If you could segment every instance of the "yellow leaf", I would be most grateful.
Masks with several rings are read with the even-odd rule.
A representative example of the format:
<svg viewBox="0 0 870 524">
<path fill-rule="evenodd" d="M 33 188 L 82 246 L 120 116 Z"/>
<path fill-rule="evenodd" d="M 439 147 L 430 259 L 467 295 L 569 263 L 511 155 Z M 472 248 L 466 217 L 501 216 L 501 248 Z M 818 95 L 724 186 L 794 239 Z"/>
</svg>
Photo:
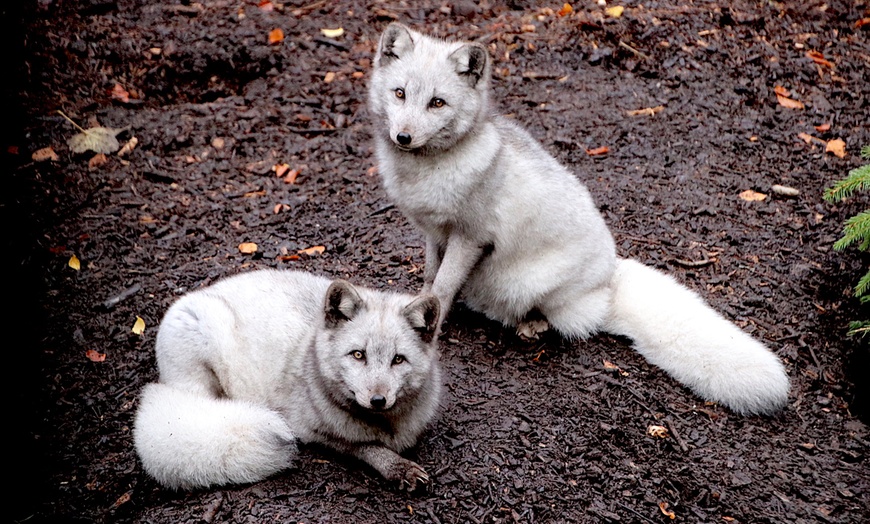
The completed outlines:
<svg viewBox="0 0 870 524">
<path fill-rule="evenodd" d="M 344 34 L 344 30 L 341 26 L 337 28 L 333 29 L 324 28 L 320 30 L 323 35 L 328 38 L 336 38 L 341 36 Z"/>
<path fill-rule="evenodd" d="M 144 332 L 145 328 L 145 322 L 141 317 L 137 316 L 133 327 L 131 331 L 135 334 L 140 335 Z"/>
<path fill-rule="evenodd" d="M 570 3 L 564 3 L 562 7 L 558 12 L 557 14 L 560 16 L 565 16 L 570 14 L 573 12 L 573 8 Z"/>
<path fill-rule="evenodd" d="M 605 13 L 609 16 L 613 18 L 617 18 L 621 17 L 624 11 L 624 6 L 614 6 L 605 9 Z"/>
<path fill-rule="evenodd" d="M 325 246 L 314 246 L 302 250 L 298 250 L 298 253 L 302 254 L 311 255 L 315 255 L 322 254 L 325 250 Z"/>
<path fill-rule="evenodd" d="M 87 151 L 92 151 L 96 153 L 109 154 L 116 152 L 120 147 L 119 140 L 115 137 L 127 129 L 125 128 L 120 129 L 101 127 L 93 127 L 73 136 L 68 140 L 68 144 L 71 150 L 76 153 L 83 153 Z"/>
<path fill-rule="evenodd" d="M 844 158 L 846 155 L 845 146 L 845 142 L 841 139 L 835 139 L 828 142 L 827 143 L 825 151 L 830 152 L 840 158 Z"/>
<path fill-rule="evenodd" d="M 77 271 L 80 270 L 81 264 L 80 265 L 80 260 L 74 255 L 73 254 L 70 258 L 68 263 L 69 267 Z"/>
<path fill-rule="evenodd" d="M 740 198 L 746 201 L 762 201 L 766 199 L 767 195 L 762 193 L 757 192 L 752 190 L 746 190 L 739 194 Z"/>
<path fill-rule="evenodd" d="M 252 254 L 257 252 L 258 248 L 257 244 L 252 242 L 245 242 L 238 246 L 239 251 L 244 254 Z"/>
<path fill-rule="evenodd" d="M 666 427 L 658 425 L 650 425 L 647 430 L 647 434 L 654 437 L 661 438 L 666 438 L 668 435 L 668 431 Z"/>
</svg>

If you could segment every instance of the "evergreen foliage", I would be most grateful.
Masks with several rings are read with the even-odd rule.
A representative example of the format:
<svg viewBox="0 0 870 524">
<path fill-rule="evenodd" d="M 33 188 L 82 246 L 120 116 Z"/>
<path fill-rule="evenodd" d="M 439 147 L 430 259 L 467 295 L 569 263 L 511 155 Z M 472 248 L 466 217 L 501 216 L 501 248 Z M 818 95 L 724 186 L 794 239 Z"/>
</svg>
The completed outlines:
<svg viewBox="0 0 870 524">
<path fill-rule="evenodd" d="M 855 244 L 863 251 L 870 251 L 870 210 L 866 210 L 846 220 L 842 236 L 833 246 L 835 250 L 842 250 Z M 838 202 L 858 192 L 870 190 L 870 163 L 850 171 L 847 177 L 837 182 L 825 191 L 824 198 L 828 201 Z M 870 270 L 859 281 L 854 290 L 855 296 L 859 298 L 862 304 L 870 301 Z M 850 323 L 849 334 L 854 335 L 864 336 L 870 333 L 870 320 L 861 320 Z M 870 146 L 865 146 L 861 151 L 861 156 L 866 159 L 870 159 Z"/>
</svg>

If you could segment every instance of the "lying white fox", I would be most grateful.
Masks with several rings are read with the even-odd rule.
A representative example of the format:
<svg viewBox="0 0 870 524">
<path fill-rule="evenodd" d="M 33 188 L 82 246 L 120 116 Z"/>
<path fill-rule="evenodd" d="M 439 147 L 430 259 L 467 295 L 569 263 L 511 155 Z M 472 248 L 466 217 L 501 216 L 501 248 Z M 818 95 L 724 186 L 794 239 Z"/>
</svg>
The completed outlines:
<svg viewBox="0 0 870 524">
<path fill-rule="evenodd" d="M 723 403 L 738 413 L 773 413 L 786 403 L 790 385 L 782 363 L 772 352 L 711 309 L 697 295 L 659 271 L 616 256 L 614 240 L 586 187 L 513 121 L 494 115 L 489 104 L 491 60 L 485 47 L 475 43 L 442 41 L 420 34 L 400 24 L 391 24 L 380 37 L 369 93 L 369 109 L 373 118 L 379 168 L 387 194 L 426 237 L 425 285 L 441 300 L 442 320 L 458 292 L 470 307 L 496 320 L 532 333 L 543 327 L 532 319 L 540 316 L 566 337 L 583 338 L 601 330 L 631 337 L 638 352 L 704 398 Z"/>
<path fill-rule="evenodd" d="M 430 295 L 414 297 L 359 288 L 341 280 L 333 281 L 301 272 L 262 270 L 231 277 L 180 298 L 167 312 L 160 326 L 155 345 L 160 381 L 144 387 L 133 429 L 135 446 L 145 471 L 166 487 L 185 489 L 259 481 L 289 466 L 296 453 L 296 442 L 319 443 L 364 460 L 386 478 L 412 490 L 429 478 L 421 466 L 398 455 L 415 443 L 438 410 L 441 387 L 437 340 L 438 300 Z"/>
</svg>

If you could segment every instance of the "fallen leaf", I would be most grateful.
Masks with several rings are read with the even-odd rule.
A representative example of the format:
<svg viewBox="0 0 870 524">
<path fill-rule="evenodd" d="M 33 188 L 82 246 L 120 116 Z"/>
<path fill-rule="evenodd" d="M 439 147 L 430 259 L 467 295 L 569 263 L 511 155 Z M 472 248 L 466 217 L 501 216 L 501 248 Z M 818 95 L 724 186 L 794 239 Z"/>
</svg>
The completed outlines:
<svg viewBox="0 0 870 524">
<path fill-rule="evenodd" d="M 322 254 L 325 250 L 325 246 L 314 246 L 304 249 L 298 250 L 297 253 L 301 254 L 305 254 L 310 256 Z"/>
<path fill-rule="evenodd" d="M 68 266 L 73 269 L 77 271 L 80 270 L 81 266 L 80 260 L 74 255 L 72 255 L 69 260 L 68 262 Z"/>
<path fill-rule="evenodd" d="M 591 149 L 586 149 L 586 154 L 590 156 L 595 156 L 607 154 L 609 152 L 609 148 L 606 146 L 602 146 L 597 148 Z"/>
<path fill-rule="evenodd" d="M 116 156 L 122 157 L 127 155 L 132 152 L 135 147 L 138 145 L 138 140 L 135 136 L 130 138 L 118 152 Z"/>
<path fill-rule="evenodd" d="M 536 26 L 532 24 L 525 24 L 521 26 L 521 32 L 535 32 L 536 30 Z"/>
<path fill-rule="evenodd" d="M 605 360 L 603 362 L 603 366 L 605 370 L 605 371 L 616 372 L 620 371 L 620 368 L 616 365 L 609 361 Z"/>
<path fill-rule="evenodd" d="M 647 434 L 653 437 L 660 438 L 668 438 L 668 431 L 666 427 L 658 425 L 650 425 L 647 429 Z"/>
<path fill-rule="evenodd" d="M 92 349 L 88 349 L 85 354 L 88 359 L 94 362 L 101 362 L 105 361 L 106 354 L 100 353 Z"/>
<path fill-rule="evenodd" d="M 239 251 L 244 254 L 252 254 L 257 252 L 258 248 L 257 244 L 252 242 L 243 242 L 238 247 Z"/>
<path fill-rule="evenodd" d="M 301 257 L 298 255 L 280 255 L 276 258 L 280 261 L 293 261 L 300 260 Z"/>
<path fill-rule="evenodd" d="M 831 124 L 829 123 L 825 123 L 814 127 L 817 131 L 822 133 L 827 131 L 831 129 Z"/>
<path fill-rule="evenodd" d="M 282 177 L 286 174 L 290 167 L 287 163 L 283 163 L 281 164 L 277 164 L 272 167 L 272 169 L 276 174 L 277 177 Z"/>
<path fill-rule="evenodd" d="M 776 184 L 771 186 L 771 192 L 782 196 L 793 197 L 797 196 L 800 194 L 799 190 L 791 187 Z"/>
<path fill-rule="evenodd" d="M 270 12 L 274 10 L 274 6 L 270 0 L 262 0 L 258 3 L 258 7 L 265 12 Z"/>
<path fill-rule="evenodd" d="M 49 146 L 38 150 L 33 153 L 31 157 L 33 161 L 38 162 L 42 162 L 48 160 L 54 161 L 58 161 L 59 159 L 58 155 L 55 152 L 52 147 Z"/>
<path fill-rule="evenodd" d="M 124 89 L 121 85 L 116 83 L 113 88 L 111 93 L 111 97 L 116 100 L 120 101 L 124 103 L 129 103 L 130 99 L 129 92 Z"/>
<path fill-rule="evenodd" d="M 277 214 L 283 211 L 286 211 L 290 209 L 289 205 L 283 203 L 279 203 L 274 206 L 273 210 L 273 214 Z"/>
<path fill-rule="evenodd" d="M 856 20 L 855 27 L 857 28 L 861 28 L 865 26 L 870 26 L 870 18 L 863 18 L 857 21 Z"/>
<path fill-rule="evenodd" d="M 135 335 L 141 335 L 144 331 L 146 326 L 144 321 L 141 317 L 137 316 L 134 324 L 131 330 Z"/>
<path fill-rule="evenodd" d="M 605 9 L 606 15 L 613 18 L 617 18 L 621 17 L 624 11 L 624 6 L 614 6 Z"/>
<path fill-rule="evenodd" d="M 290 171 L 289 171 L 283 179 L 284 182 L 288 184 L 294 184 L 297 178 L 300 173 L 300 169 L 294 169 Z"/>
<path fill-rule="evenodd" d="M 564 3 L 562 7 L 558 12 L 558 16 L 565 16 L 570 14 L 573 12 L 573 8 L 570 3 Z"/>
<path fill-rule="evenodd" d="M 802 132 L 798 134 L 798 137 L 802 139 L 805 143 L 810 144 L 814 140 L 816 140 L 816 137 L 813 137 L 813 136 L 803 132 Z"/>
<path fill-rule="evenodd" d="M 746 201 L 762 201 L 766 199 L 767 195 L 762 193 L 757 192 L 752 190 L 746 190 L 739 194 L 740 198 Z"/>
<path fill-rule="evenodd" d="M 282 42 L 284 38 L 284 33 L 279 27 L 269 32 L 268 39 L 269 44 L 276 44 Z"/>
<path fill-rule="evenodd" d="M 128 491 L 122 495 L 117 499 L 113 505 L 116 508 L 127 502 L 131 499 L 132 493 L 132 491 Z"/>
<path fill-rule="evenodd" d="M 826 59 L 824 58 L 823 54 L 817 51 L 808 51 L 806 54 L 807 57 L 811 59 L 816 63 L 830 68 L 834 68 L 834 64 Z"/>
<path fill-rule="evenodd" d="M 835 139 L 828 142 L 825 149 L 826 152 L 831 152 L 836 156 L 840 158 L 844 158 L 846 156 L 845 143 L 842 139 Z"/>
<path fill-rule="evenodd" d="M 89 160 L 88 164 L 88 168 L 91 172 L 97 169 L 108 162 L 108 158 L 105 154 L 99 153 L 93 157 Z"/>
<path fill-rule="evenodd" d="M 339 27 L 334 29 L 324 28 L 320 30 L 321 34 L 328 38 L 338 38 L 344 34 L 344 29 L 341 27 Z"/>
<path fill-rule="evenodd" d="M 222 149 L 225 145 L 225 140 L 220 137 L 216 137 L 212 139 L 211 144 L 215 149 Z"/>
<path fill-rule="evenodd" d="M 630 116 L 634 116 L 645 115 L 652 116 L 655 114 L 664 110 L 664 106 L 660 105 L 655 107 L 651 107 L 635 110 L 631 110 L 626 113 Z"/>
<path fill-rule="evenodd" d="M 660 502 L 659 505 L 661 512 L 672 520 L 674 520 L 676 517 L 675 513 L 671 510 L 668 509 L 669 504 L 666 502 Z"/>
<path fill-rule="evenodd" d="M 797 100 L 781 95 L 777 94 L 777 100 L 780 105 L 787 108 L 792 109 L 804 109 L 804 104 Z"/>
<path fill-rule="evenodd" d="M 323 78 L 324 83 L 330 83 L 334 80 L 336 75 L 335 73 L 330 71 L 325 74 L 324 79 Z"/>
<path fill-rule="evenodd" d="M 71 150 L 76 153 L 83 153 L 87 151 L 91 151 L 95 153 L 110 154 L 116 152 L 120 147 L 120 143 L 116 137 L 128 128 L 122 128 L 118 129 L 103 127 L 94 127 L 72 136 L 67 142 Z"/>
<path fill-rule="evenodd" d="M 774 90 L 775 94 L 786 97 L 790 96 L 790 92 L 785 88 L 782 86 L 778 85 L 773 88 L 775 89 Z"/>
</svg>

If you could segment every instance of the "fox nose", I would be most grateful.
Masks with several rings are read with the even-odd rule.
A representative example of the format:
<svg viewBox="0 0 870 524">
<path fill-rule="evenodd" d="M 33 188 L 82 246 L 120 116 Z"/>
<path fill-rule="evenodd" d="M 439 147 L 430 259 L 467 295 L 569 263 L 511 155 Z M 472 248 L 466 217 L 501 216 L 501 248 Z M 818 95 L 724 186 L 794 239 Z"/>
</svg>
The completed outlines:
<svg viewBox="0 0 870 524">
<path fill-rule="evenodd" d="M 374 395 L 370 398 L 370 402 L 373 408 L 378 409 L 383 409 L 386 405 L 386 398 L 381 395 Z"/>
<path fill-rule="evenodd" d="M 411 143 L 412 139 L 411 135 L 409 133 L 405 132 L 399 132 L 396 138 L 399 144 L 402 145 L 408 145 Z"/>
</svg>

